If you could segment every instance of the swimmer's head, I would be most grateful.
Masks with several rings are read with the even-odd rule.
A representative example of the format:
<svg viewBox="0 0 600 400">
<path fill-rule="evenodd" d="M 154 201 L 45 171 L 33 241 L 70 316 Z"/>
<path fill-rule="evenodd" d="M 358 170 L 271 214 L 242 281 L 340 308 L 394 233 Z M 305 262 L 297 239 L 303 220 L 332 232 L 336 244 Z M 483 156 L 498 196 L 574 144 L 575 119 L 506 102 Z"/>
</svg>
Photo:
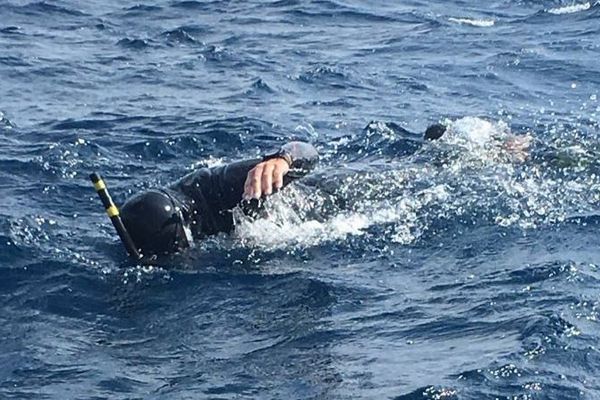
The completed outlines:
<svg viewBox="0 0 600 400">
<path fill-rule="evenodd" d="M 191 236 L 187 227 L 188 214 L 184 206 L 167 191 L 159 189 L 152 189 L 130 198 L 121 209 L 122 220 L 133 241 L 145 258 L 169 253 L 173 253 L 190 246 L 191 242 Z"/>
<path fill-rule="evenodd" d="M 442 124 L 437 123 L 439 124 L 434 124 L 428 127 L 425 132 L 424 137 L 425 140 L 436 140 L 442 137 L 448 128 L 444 125 Z"/>
</svg>

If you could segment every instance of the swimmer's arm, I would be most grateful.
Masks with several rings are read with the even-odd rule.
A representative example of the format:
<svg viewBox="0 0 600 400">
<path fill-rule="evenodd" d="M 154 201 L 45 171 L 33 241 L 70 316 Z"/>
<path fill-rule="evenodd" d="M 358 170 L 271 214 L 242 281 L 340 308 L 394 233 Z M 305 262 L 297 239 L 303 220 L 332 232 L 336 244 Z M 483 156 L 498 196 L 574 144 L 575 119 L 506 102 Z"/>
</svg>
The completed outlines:
<svg viewBox="0 0 600 400">
<path fill-rule="evenodd" d="M 281 147 L 279 151 L 271 155 L 266 156 L 264 159 L 248 172 L 244 185 L 244 199 L 258 199 L 263 196 L 267 196 L 280 189 L 294 179 L 300 178 L 313 170 L 318 161 L 318 153 L 312 145 L 304 142 L 291 142 Z"/>
<path fill-rule="evenodd" d="M 261 158 L 235 162 L 225 166 L 214 167 L 210 169 L 211 180 L 207 181 L 205 193 L 211 201 L 213 209 L 219 211 L 232 209 L 244 199 L 258 199 L 280 189 L 295 179 L 305 175 L 313 169 L 318 160 L 318 154 L 312 145 L 302 142 L 290 142 L 282 147 L 279 151 Z"/>
</svg>

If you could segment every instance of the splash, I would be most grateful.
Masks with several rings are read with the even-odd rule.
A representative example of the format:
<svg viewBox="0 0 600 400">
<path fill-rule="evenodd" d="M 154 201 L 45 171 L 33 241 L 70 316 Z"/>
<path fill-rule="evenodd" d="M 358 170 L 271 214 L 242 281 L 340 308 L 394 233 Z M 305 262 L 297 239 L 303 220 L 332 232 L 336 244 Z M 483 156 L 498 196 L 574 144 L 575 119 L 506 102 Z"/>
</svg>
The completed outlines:
<svg viewBox="0 0 600 400">
<path fill-rule="evenodd" d="M 462 146 L 472 151 L 478 148 L 483 148 L 488 147 L 492 144 L 508 135 L 510 131 L 506 123 L 502 121 L 495 123 L 479 118 L 473 117 L 466 117 L 454 121 L 448 120 L 444 121 L 447 126 L 447 131 L 442 138 L 445 141 L 460 146 Z"/>
<path fill-rule="evenodd" d="M 436 186 L 422 191 L 411 198 L 406 197 L 396 201 L 382 200 L 357 204 L 358 210 L 352 211 L 340 211 L 323 219 L 307 219 L 306 214 L 295 207 L 299 202 L 304 203 L 303 208 L 314 209 L 328 201 L 323 194 L 312 194 L 310 198 L 297 189 L 292 189 L 284 196 L 274 196 L 266 205 L 268 212 L 267 217 L 255 220 L 243 215 L 239 209 L 236 213 L 236 235 L 243 245 L 271 250 L 292 247 L 307 247 L 314 246 L 327 242 L 343 240 L 350 236 L 362 236 L 368 233 L 368 229 L 374 226 L 391 224 L 389 231 L 391 241 L 406 244 L 414 242 L 422 233 L 419 223 L 419 212 L 433 202 L 446 200 L 447 195 L 443 186 Z"/>
<path fill-rule="evenodd" d="M 267 200 L 262 218 L 254 220 L 236 210 L 236 236 L 243 245 L 268 249 L 276 249 L 314 246 L 333 241 L 342 241 L 352 236 L 366 236 L 370 240 L 407 245 L 417 241 L 426 233 L 442 229 L 456 229 L 460 226 L 491 225 L 532 229 L 544 224 L 555 224 L 571 218 L 596 213 L 600 195 L 600 180 L 591 163 L 581 163 L 580 152 L 570 152 L 569 147 L 557 151 L 553 148 L 529 149 L 531 135 L 514 135 L 506 122 L 468 117 L 446 122 L 448 129 L 442 140 L 426 144 L 414 155 L 388 163 L 388 170 L 378 172 L 368 169 L 337 167 L 334 173 L 325 173 L 317 185 L 295 186 Z M 574 160 L 566 166 L 560 159 L 568 156 Z M 507 146 L 519 138 L 521 147 Z M 582 143 L 583 148 L 590 149 L 590 144 Z"/>
</svg>

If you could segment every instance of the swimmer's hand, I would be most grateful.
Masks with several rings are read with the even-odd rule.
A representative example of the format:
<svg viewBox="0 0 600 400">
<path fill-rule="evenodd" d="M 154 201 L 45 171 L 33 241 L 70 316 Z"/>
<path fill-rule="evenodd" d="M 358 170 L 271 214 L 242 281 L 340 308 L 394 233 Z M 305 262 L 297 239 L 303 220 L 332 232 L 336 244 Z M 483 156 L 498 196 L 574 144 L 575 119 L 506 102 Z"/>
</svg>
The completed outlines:
<svg viewBox="0 0 600 400">
<path fill-rule="evenodd" d="M 290 167 L 287 161 L 283 158 L 273 158 L 259 163 L 249 171 L 245 182 L 243 200 L 259 199 L 263 196 L 267 196 L 283 187 L 283 176 L 288 173 Z"/>
</svg>

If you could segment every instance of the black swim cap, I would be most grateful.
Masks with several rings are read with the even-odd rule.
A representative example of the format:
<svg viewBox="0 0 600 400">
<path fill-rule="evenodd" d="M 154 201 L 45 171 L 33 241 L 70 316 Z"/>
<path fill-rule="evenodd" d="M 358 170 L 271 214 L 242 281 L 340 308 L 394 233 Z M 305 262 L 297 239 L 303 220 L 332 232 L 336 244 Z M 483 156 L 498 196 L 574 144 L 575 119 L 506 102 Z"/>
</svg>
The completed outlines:
<svg viewBox="0 0 600 400">
<path fill-rule="evenodd" d="M 159 189 L 152 189 L 130 198 L 124 205 L 121 210 L 122 221 L 137 247 L 141 250 L 144 257 L 169 253 L 173 253 L 190 245 L 185 229 L 187 214 L 185 208 L 171 195 L 167 191 Z"/>
<path fill-rule="evenodd" d="M 447 128 L 445 125 L 441 124 L 437 123 L 439 124 L 434 124 L 428 127 L 425 132 L 424 137 L 427 140 L 436 140 L 443 136 Z"/>
</svg>

